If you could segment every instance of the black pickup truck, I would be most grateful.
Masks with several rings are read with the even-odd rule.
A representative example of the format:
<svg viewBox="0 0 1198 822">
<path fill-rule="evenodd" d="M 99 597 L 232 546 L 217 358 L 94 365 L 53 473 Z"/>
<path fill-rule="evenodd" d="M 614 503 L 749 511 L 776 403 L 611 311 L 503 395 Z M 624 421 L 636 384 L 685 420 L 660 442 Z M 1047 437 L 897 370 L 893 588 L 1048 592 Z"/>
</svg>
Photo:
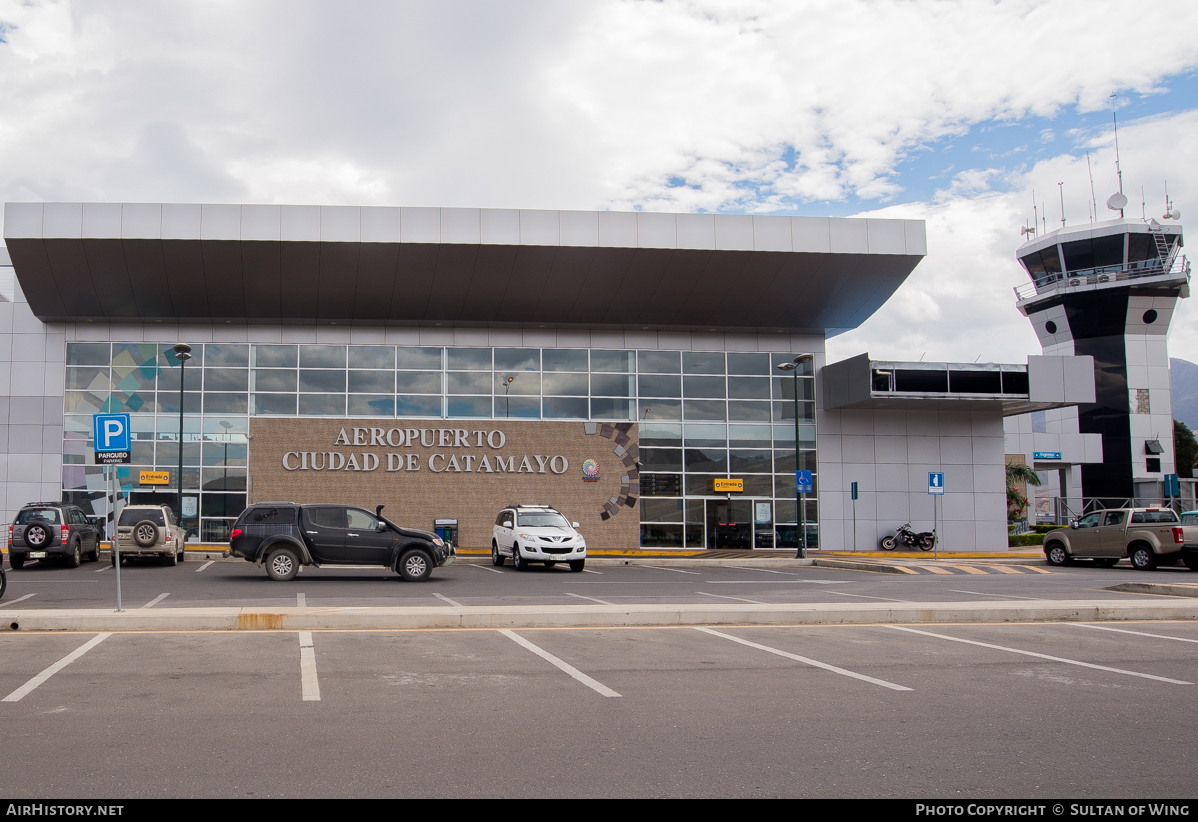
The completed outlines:
<svg viewBox="0 0 1198 822">
<path fill-rule="evenodd" d="M 374 514 L 355 506 L 328 504 L 302 505 L 290 502 L 254 503 L 238 517 L 230 534 L 230 554 L 264 566 L 272 580 L 289 580 L 295 577 L 301 565 L 327 566 L 370 565 L 392 568 L 406 581 L 424 581 L 430 577 L 434 567 L 451 564 L 456 556 L 454 548 L 432 533 L 400 527 L 382 516 L 383 505 L 378 505 Z"/>
</svg>

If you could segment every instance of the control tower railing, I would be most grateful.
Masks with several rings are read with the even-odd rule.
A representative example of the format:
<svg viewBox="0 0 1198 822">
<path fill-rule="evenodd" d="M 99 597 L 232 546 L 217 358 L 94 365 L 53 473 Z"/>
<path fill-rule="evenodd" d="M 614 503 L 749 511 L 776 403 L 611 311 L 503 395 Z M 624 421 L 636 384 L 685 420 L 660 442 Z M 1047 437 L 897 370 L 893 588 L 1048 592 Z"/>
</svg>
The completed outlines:
<svg viewBox="0 0 1198 822">
<path fill-rule="evenodd" d="M 1018 302 L 1022 302 L 1037 296 L 1052 294 L 1083 286 L 1105 284 L 1149 278 L 1168 277 L 1172 279 L 1184 278 L 1188 282 L 1190 278 L 1190 264 L 1185 256 L 1174 253 L 1162 264 L 1159 258 L 1126 266 L 1110 266 L 1056 274 L 1013 288 Z"/>
</svg>

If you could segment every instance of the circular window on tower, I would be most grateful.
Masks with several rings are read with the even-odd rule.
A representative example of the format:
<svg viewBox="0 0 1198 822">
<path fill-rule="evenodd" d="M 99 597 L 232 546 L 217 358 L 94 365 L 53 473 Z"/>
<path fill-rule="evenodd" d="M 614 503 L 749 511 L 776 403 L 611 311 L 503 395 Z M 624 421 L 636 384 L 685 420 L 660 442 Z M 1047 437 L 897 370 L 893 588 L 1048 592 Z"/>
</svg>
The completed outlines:
<svg viewBox="0 0 1198 822">
<path fill-rule="evenodd" d="M 1050 320 L 1045 325 L 1045 330 L 1050 334 L 1056 334 L 1058 329 L 1056 323 Z"/>
<path fill-rule="evenodd" d="M 1149 309 L 1143 315 L 1142 319 L 1145 324 L 1152 324 L 1157 320 L 1158 316 L 1157 310 Z"/>
</svg>

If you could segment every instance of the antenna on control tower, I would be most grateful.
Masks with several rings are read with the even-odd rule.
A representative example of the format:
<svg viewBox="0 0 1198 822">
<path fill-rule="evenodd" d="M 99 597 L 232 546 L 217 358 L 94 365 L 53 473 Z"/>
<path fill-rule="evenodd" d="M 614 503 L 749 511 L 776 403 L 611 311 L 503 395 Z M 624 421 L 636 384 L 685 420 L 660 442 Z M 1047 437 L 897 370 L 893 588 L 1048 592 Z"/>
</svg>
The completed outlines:
<svg viewBox="0 0 1198 822">
<path fill-rule="evenodd" d="M 1058 185 L 1060 194 L 1061 212 L 1061 224 L 1063 228 L 1066 223 L 1064 208 L 1063 195 L 1063 182 L 1059 182 Z"/>
<path fill-rule="evenodd" d="M 1166 209 L 1163 219 L 1179 220 L 1181 215 L 1179 210 L 1175 208 L 1169 197 L 1167 187 L 1167 179 L 1165 183 Z"/>
<path fill-rule="evenodd" d="M 1123 210 L 1127 204 L 1127 199 L 1123 192 L 1123 185 L 1120 154 L 1118 141 L 1117 126 L 1117 106 L 1114 105 L 1112 113 L 1115 145 L 1116 153 L 1116 165 L 1119 184 L 1119 191 L 1108 199 L 1107 203 L 1107 207 L 1112 210 L 1119 210 L 1121 220 L 1124 216 Z M 1115 100 L 1117 95 L 1112 93 L 1109 99 Z"/>
</svg>

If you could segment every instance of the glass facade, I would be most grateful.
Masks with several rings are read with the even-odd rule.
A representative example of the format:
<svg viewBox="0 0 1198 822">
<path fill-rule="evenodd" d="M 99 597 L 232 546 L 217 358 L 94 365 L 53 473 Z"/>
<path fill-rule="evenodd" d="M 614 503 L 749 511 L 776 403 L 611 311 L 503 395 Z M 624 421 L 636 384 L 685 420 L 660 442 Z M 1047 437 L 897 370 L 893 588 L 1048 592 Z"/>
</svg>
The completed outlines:
<svg viewBox="0 0 1198 822">
<path fill-rule="evenodd" d="M 91 414 L 105 412 L 131 413 L 133 464 L 115 469 L 121 489 L 131 500 L 149 502 L 153 493 L 173 507 L 180 446 L 180 401 L 183 407 L 184 523 L 203 540 L 224 541 L 232 521 L 245 507 L 247 487 L 247 436 L 250 416 L 633 421 L 639 422 L 641 543 L 647 547 L 794 547 L 798 536 L 794 470 L 816 470 L 814 380 L 809 363 L 794 375 L 778 376 L 777 364 L 793 361 L 793 354 L 640 350 L 368 346 L 312 344 L 196 344 L 184 374 L 169 345 L 149 343 L 72 343 L 67 346 L 63 472 L 63 495 L 86 508 L 104 493 L 104 468 L 91 464 Z M 171 471 L 172 488 L 152 491 L 137 485 L 140 470 Z M 808 546 L 814 547 L 818 538 L 816 494 L 807 500 Z M 715 493 L 714 479 L 741 478 L 743 493 Z M 798 413 L 798 453 L 795 447 L 795 409 Z"/>
</svg>

